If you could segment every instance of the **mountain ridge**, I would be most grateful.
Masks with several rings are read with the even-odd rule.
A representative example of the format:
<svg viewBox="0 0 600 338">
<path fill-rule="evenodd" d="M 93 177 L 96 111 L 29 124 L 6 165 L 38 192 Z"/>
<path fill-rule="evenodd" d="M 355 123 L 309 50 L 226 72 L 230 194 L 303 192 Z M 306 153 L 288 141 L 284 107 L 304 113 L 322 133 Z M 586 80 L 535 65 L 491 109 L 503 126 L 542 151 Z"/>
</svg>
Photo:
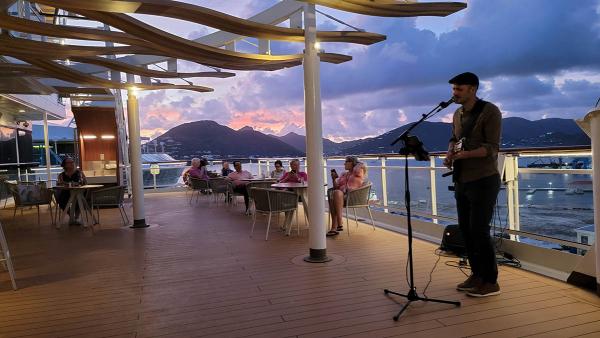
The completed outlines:
<svg viewBox="0 0 600 338">
<path fill-rule="evenodd" d="M 265 134 L 248 126 L 236 130 L 209 120 L 203 120 L 181 124 L 160 135 L 156 140 L 165 144 L 165 151 L 175 158 L 181 159 L 206 156 L 231 157 L 293 157 L 304 156 L 306 144 L 305 136 L 292 132 L 282 136 Z M 503 118 L 501 148 L 589 145 L 591 141 L 572 119 L 551 118 L 531 121 L 520 117 Z M 413 123 L 410 123 L 377 136 L 337 143 L 325 138 L 323 139 L 325 155 L 353 154 L 354 155 L 397 152 L 398 148 L 389 145 Z M 428 151 L 445 151 L 451 132 L 451 125 L 448 123 L 427 121 L 413 130 L 412 134 L 419 137 Z"/>
</svg>

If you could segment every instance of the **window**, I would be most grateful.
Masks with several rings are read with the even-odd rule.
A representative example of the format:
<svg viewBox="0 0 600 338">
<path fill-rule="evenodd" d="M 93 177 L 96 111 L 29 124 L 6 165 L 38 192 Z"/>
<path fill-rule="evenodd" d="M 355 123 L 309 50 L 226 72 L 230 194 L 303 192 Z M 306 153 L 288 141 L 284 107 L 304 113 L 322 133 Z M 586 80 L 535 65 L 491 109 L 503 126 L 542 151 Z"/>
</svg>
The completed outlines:
<svg viewBox="0 0 600 338">
<path fill-rule="evenodd" d="M 586 244 L 587 246 L 588 242 L 588 236 L 581 236 L 581 242 L 582 244 Z"/>
<path fill-rule="evenodd" d="M 22 163 L 33 162 L 33 154 L 32 131 L 18 130 L 18 140 L 19 162 Z"/>
<path fill-rule="evenodd" d="M 0 126 L 0 163 L 17 163 L 16 142 L 16 130 L 14 129 Z"/>
</svg>

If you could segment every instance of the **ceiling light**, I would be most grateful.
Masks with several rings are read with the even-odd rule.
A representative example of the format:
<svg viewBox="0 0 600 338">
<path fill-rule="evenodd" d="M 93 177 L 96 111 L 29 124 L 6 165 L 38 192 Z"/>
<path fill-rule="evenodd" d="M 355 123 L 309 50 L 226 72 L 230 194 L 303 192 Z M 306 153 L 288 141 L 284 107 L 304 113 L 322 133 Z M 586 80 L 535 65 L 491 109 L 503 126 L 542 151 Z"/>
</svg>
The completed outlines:
<svg viewBox="0 0 600 338">
<path fill-rule="evenodd" d="M 101 139 L 115 139 L 115 136 L 113 135 L 101 135 Z"/>
<path fill-rule="evenodd" d="M 83 135 L 83 137 L 82 135 L 83 139 L 95 139 L 98 137 L 95 135 Z"/>
<path fill-rule="evenodd" d="M 17 112 L 21 113 L 25 113 L 26 111 L 23 109 L 21 109 Z"/>
</svg>

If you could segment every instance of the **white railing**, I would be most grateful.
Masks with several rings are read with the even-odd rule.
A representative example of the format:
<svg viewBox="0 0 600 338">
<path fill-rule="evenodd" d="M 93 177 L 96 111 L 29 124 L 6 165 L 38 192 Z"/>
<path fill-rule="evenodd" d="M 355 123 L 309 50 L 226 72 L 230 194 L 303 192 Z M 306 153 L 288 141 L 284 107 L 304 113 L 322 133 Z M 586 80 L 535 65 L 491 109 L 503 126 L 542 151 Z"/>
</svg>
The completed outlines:
<svg viewBox="0 0 600 338">
<path fill-rule="evenodd" d="M 589 249 L 595 238 L 587 238 L 587 242 L 582 240 L 578 228 L 593 224 L 593 209 L 591 175 L 591 149 L 587 147 L 528 149 L 511 149 L 501 151 L 499 163 L 503 161 L 503 185 L 499 195 L 496 213 L 493 222 L 515 241 L 540 241 L 542 246 L 559 246 L 575 248 L 580 252 Z M 447 190 L 447 186 L 452 185 L 451 177 L 443 178 L 442 174 L 449 171 L 442 165 L 445 153 L 432 153 L 429 162 L 419 162 L 409 159 L 409 168 L 413 201 L 411 207 L 416 216 L 424 217 L 442 225 L 456 222 L 456 217 L 453 193 Z M 401 155 L 391 154 L 357 156 L 367 166 L 369 179 L 373 185 L 377 196 L 373 196 L 373 206 L 387 213 L 404 213 L 404 159 Z M 556 168 L 542 167 L 526 167 L 534 159 L 542 160 L 559 159 L 571 161 L 573 165 L 555 163 Z M 344 155 L 325 158 L 325 175 L 329 178 L 329 170 L 335 167 L 338 171 L 343 170 Z M 275 158 L 262 158 L 258 160 L 258 174 L 271 172 Z M 576 158 L 582 160 L 583 167 L 574 166 Z M 284 166 L 288 165 L 290 158 L 281 158 Z M 301 158 L 302 166 L 306 166 L 306 160 Z"/>
</svg>

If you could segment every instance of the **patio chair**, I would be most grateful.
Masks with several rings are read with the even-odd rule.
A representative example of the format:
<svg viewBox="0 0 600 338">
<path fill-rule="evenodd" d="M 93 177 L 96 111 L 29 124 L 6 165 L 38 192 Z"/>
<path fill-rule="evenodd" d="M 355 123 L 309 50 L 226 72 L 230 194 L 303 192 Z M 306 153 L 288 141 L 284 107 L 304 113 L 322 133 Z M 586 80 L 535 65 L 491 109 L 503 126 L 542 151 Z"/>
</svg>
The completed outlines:
<svg viewBox="0 0 600 338">
<path fill-rule="evenodd" d="M 0 198 L 4 199 L 4 207 L 3 207 L 5 210 L 7 203 L 8 200 L 11 196 L 10 184 L 11 183 L 7 182 L 6 178 L 0 178 Z"/>
<path fill-rule="evenodd" d="M 263 214 L 268 214 L 268 221 L 266 231 L 265 240 L 268 240 L 272 216 L 274 214 L 278 214 L 286 212 L 293 212 L 297 211 L 298 204 L 297 201 L 297 196 L 295 193 L 286 191 L 272 189 L 258 188 L 252 188 L 250 191 L 250 195 L 253 199 L 255 204 L 255 211 L 253 215 L 253 222 L 250 237 L 252 237 L 256 222 L 256 214 L 260 213 Z"/>
<path fill-rule="evenodd" d="M 19 183 L 10 185 L 10 189 L 15 203 L 14 207 L 13 220 L 14 221 L 16 217 L 16 212 L 20 207 L 22 215 L 23 208 L 36 206 L 39 226 L 40 222 L 40 214 L 39 205 L 48 205 L 50 209 L 50 213 L 52 216 L 52 192 L 46 188 L 45 182 L 41 182 L 37 184 L 23 184 Z M 52 224 L 54 224 L 54 220 L 52 217 Z"/>
<path fill-rule="evenodd" d="M 370 208 L 369 201 L 372 184 L 368 183 L 357 189 L 350 191 L 346 194 L 346 198 L 344 202 L 345 215 L 346 219 L 346 229 L 348 236 L 350 235 L 349 222 L 348 209 L 353 209 L 354 217 L 357 228 L 359 224 L 358 219 L 356 212 L 356 209 L 362 208 L 366 208 L 369 214 L 373 228 L 375 231 L 375 226 L 373 217 Z M 328 199 L 331 199 L 332 197 L 333 188 L 329 188 L 327 192 Z M 330 227 L 331 217 L 328 217 L 328 230 Z"/>
<path fill-rule="evenodd" d="M 228 185 L 229 193 L 229 199 L 229 203 L 234 203 L 232 204 L 237 205 L 237 201 L 236 197 L 242 197 L 244 196 L 242 193 L 234 191 L 233 188 L 233 182 L 230 181 L 228 182 L 229 186 Z"/>
<path fill-rule="evenodd" d="M 258 188 L 271 189 L 271 185 L 275 182 L 271 181 L 253 181 L 255 182 L 250 182 L 246 185 L 246 189 L 250 192 L 252 188 Z M 253 199 L 251 194 L 249 194 L 250 202 L 250 207 L 252 207 L 254 203 Z"/>
<path fill-rule="evenodd" d="M 128 226 L 129 222 L 128 216 L 124 207 L 124 200 L 125 186 L 116 186 L 112 187 L 103 188 L 91 191 L 91 208 L 93 213 L 94 208 L 96 208 L 97 216 L 95 220 L 95 224 L 100 224 L 100 218 L 99 207 L 117 207 L 121 215 L 122 221 L 124 226 Z"/>
<path fill-rule="evenodd" d="M 194 193 L 196 193 L 196 202 L 197 204 L 201 193 L 206 192 L 208 192 L 210 189 L 209 185 L 209 181 L 201 179 L 190 177 L 189 180 L 192 191 L 189 202 L 191 206 L 191 204 L 194 197 Z"/>
<path fill-rule="evenodd" d="M 13 290 L 17 290 L 16 280 L 15 282 L 16 277 L 10 253 L 1 223 L 0 224 L 0 253 L 2 254 L 0 257 L 0 263 L 1 261 L 8 272 L 12 283 Z"/>
<path fill-rule="evenodd" d="M 209 186 L 214 196 L 216 202 L 218 198 L 218 195 L 223 194 L 226 202 L 228 200 L 230 191 L 230 182 L 228 179 L 222 178 L 211 178 L 209 181 Z"/>
</svg>

